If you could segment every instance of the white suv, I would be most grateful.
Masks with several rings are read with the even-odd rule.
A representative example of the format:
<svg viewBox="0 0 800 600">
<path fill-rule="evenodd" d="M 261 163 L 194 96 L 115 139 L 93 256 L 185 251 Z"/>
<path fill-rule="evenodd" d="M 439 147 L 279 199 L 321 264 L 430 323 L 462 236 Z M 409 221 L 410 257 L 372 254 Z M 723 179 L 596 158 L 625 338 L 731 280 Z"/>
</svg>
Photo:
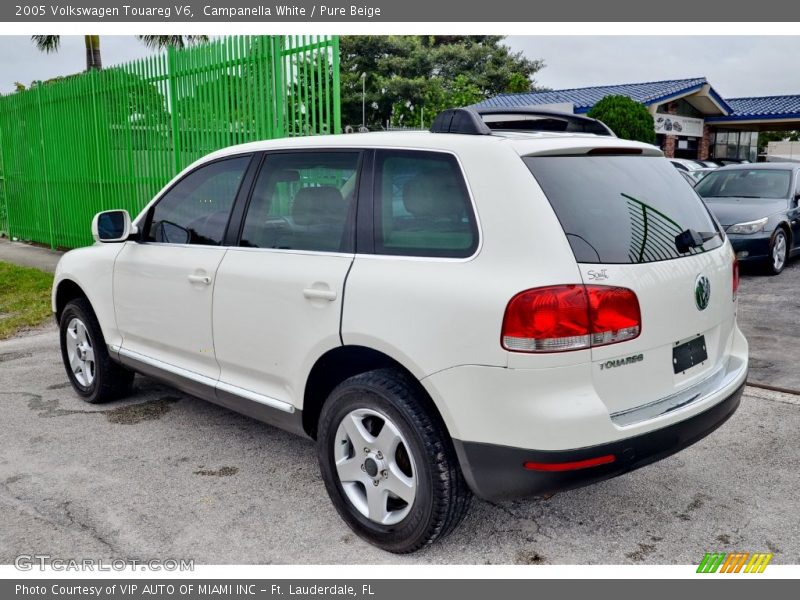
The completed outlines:
<svg viewBox="0 0 800 600">
<path fill-rule="evenodd" d="M 747 373 L 748 346 L 736 323 L 737 264 L 729 243 L 703 203 L 656 147 L 614 138 L 600 123 L 579 117 L 535 114 L 482 114 L 463 109 L 440 114 L 431 132 L 383 133 L 286 139 L 246 144 L 215 152 L 184 170 L 131 222 L 125 211 L 99 213 L 92 226 L 98 244 L 66 253 L 57 267 L 53 296 L 65 368 L 75 391 L 88 402 L 103 402 L 129 391 L 135 372 L 158 378 L 191 394 L 315 439 L 326 489 L 341 516 L 358 535 L 392 552 L 411 552 L 451 531 L 466 513 L 472 493 L 491 500 L 549 493 L 616 476 L 674 453 L 710 433 L 736 411 Z"/>
</svg>

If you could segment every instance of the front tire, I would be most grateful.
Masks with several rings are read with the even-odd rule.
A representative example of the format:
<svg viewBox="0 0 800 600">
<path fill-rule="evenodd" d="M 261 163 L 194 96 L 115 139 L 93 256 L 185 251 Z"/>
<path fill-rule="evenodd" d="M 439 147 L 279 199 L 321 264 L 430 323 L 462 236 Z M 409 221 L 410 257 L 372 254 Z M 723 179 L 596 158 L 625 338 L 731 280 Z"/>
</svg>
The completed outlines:
<svg viewBox="0 0 800 600">
<path fill-rule="evenodd" d="M 99 323 L 88 301 L 80 298 L 69 302 L 63 310 L 59 323 L 60 342 L 62 357 L 69 380 L 76 393 L 89 403 L 101 403 L 122 397 L 129 392 L 134 378 L 134 373 L 118 364 L 110 358 Z"/>
<path fill-rule="evenodd" d="M 442 424 L 426 408 L 416 382 L 394 370 L 382 369 L 353 376 L 334 389 L 323 407 L 318 428 L 318 454 L 323 479 L 330 497 L 339 514 L 357 535 L 382 549 L 396 553 L 411 553 L 450 533 L 466 515 L 472 496 L 462 476 L 452 444 Z"/>
<path fill-rule="evenodd" d="M 768 273 L 772 275 L 779 275 L 784 269 L 789 257 L 789 246 L 785 230 L 778 228 L 774 234 L 770 244 L 770 257 L 767 265 Z"/>
</svg>

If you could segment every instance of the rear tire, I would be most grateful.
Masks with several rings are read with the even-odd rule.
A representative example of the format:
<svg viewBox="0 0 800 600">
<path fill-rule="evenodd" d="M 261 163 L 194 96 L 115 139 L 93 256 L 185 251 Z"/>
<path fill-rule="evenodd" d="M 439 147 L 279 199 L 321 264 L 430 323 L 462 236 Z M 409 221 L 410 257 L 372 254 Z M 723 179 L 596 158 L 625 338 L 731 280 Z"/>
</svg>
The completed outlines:
<svg viewBox="0 0 800 600">
<path fill-rule="evenodd" d="M 393 553 L 411 553 L 450 533 L 466 515 L 471 501 L 471 493 L 461 473 L 452 443 L 442 424 L 427 409 L 416 382 L 393 369 L 380 369 L 351 377 L 334 389 L 322 409 L 318 429 L 318 454 L 323 479 L 330 497 L 339 514 L 357 535 L 376 546 Z"/>
<path fill-rule="evenodd" d="M 119 398 L 130 392 L 135 373 L 114 362 L 110 357 L 100 326 L 90 304 L 86 299 L 78 298 L 69 302 L 63 310 L 59 323 L 60 343 L 63 362 L 69 379 L 75 392 L 89 403 L 100 403 Z"/>
<path fill-rule="evenodd" d="M 778 228 L 774 234 L 770 244 L 770 254 L 767 265 L 767 270 L 770 275 L 779 275 L 784 269 L 789 257 L 789 245 L 787 235 L 783 229 Z"/>
</svg>

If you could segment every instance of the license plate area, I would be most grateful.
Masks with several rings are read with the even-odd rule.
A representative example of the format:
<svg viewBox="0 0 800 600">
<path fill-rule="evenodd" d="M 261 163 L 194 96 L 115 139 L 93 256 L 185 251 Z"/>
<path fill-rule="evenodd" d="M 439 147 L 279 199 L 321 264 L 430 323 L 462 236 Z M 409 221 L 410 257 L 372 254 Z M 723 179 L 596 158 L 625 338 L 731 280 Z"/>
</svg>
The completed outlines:
<svg viewBox="0 0 800 600">
<path fill-rule="evenodd" d="M 673 368 L 675 374 L 682 373 L 693 367 L 702 363 L 708 359 L 705 337 L 702 334 L 692 339 L 684 342 L 677 342 L 673 349 Z"/>
</svg>

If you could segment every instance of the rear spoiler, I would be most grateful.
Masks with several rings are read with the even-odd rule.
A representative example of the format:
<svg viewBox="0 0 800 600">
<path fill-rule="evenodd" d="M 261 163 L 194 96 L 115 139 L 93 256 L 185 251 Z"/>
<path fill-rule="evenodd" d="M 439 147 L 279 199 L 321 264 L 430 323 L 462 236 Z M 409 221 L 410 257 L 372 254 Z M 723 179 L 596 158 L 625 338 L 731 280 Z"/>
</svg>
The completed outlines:
<svg viewBox="0 0 800 600">
<path fill-rule="evenodd" d="M 451 133 L 471 135 L 490 135 L 495 131 L 519 131 L 524 132 L 541 131 L 591 134 L 616 137 L 612 130 L 601 121 L 574 114 L 549 110 L 543 110 L 532 108 L 490 108 L 478 109 L 466 108 L 448 109 L 438 114 L 429 130 L 433 133 Z"/>
</svg>

